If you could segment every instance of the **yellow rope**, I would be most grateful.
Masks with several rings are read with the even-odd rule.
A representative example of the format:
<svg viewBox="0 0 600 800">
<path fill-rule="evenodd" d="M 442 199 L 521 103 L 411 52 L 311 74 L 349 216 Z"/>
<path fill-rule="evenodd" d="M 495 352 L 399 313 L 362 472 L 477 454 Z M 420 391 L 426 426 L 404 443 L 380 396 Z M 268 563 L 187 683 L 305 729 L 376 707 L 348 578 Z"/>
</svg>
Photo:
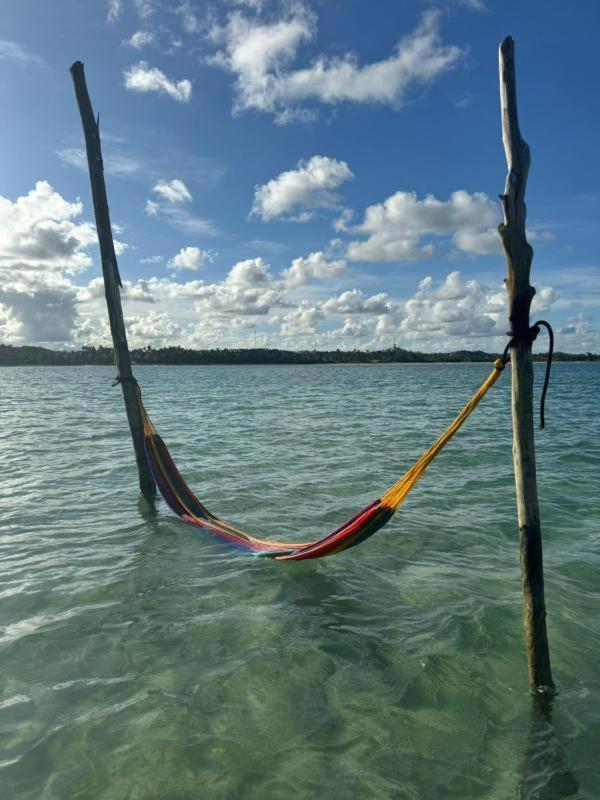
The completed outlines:
<svg viewBox="0 0 600 800">
<path fill-rule="evenodd" d="M 490 375 L 469 402 L 465 406 L 447 429 L 423 455 L 408 472 L 399 479 L 381 498 L 383 504 L 395 511 L 434 458 L 443 448 L 459 429 L 487 392 L 496 382 L 504 369 L 505 365 L 501 359 L 497 359 L 494 363 L 494 369 Z"/>
</svg>

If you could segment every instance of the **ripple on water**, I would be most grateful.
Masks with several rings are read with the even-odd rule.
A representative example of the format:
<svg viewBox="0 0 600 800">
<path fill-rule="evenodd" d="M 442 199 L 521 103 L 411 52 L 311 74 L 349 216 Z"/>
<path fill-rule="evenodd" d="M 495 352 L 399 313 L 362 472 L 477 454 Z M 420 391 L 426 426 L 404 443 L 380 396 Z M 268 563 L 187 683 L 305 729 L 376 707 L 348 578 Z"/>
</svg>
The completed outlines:
<svg viewBox="0 0 600 800">
<path fill-rule="evenodd" d="M 0 576 L 0 795 L 18 800 L 116 800 L 306 798 L 481 798 L 534 797 L 549 780 L 570 788 L 567 773 L 576 776 L 582 796 L 600 796 L 597 754 L 600 739 L 598 634 L 599 509 L 598 505 L 599 423 L 595 408 L 600 372 L 596 364 L 558 364 L 552 389 L 547 429 L 537 437 L 549 625 L 554 671 L 560 690 L 551 728 L 531 716 L 524 663 L 517 535 L 514 518 L 508 380 L 500 383 L 415 489 L 392 523 L 362 547 L 334 559 L 286 565 L 248 557 L 178 522 L 160 502 L 154 515 L 139 501 L 126 421 L 108 369 L 3 369 Z M 427 447 L 486 374 L 487 364 L 335 367 L 138 368 L 146 403 L 191 484 L 198 487 L 210 508 L 253 531 L 300 539 L 329 530 L 395 480 Z"/>
</svg>

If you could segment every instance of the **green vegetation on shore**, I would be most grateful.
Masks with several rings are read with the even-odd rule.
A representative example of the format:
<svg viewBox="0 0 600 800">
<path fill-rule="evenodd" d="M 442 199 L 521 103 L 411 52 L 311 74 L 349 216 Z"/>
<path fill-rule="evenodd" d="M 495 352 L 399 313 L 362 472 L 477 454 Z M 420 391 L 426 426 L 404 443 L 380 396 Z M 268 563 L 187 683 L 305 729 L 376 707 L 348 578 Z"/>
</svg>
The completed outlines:
<svg viewBox="0 0 600 800">
<path fill-rule="evenodd" d="M 329 351 L 303 350 L 294 351 L 265 348 L 244 349 L 240 348 L 223 348 L 207 350 L 196 350 L 178 347 L 153 348 L 149 346 L 142 349 L 131 349 L 131 357 L 134 364 L 206 365 L 217 364 L 307 364 L 340 363 L 388 363 L 483 362 L 492 360 L 500 354 L 465 350 L 427 353 L 394 347 L 383 350 L 364 351 L 358 350 L 333 350 Z M 33 346 L 16 346 L 0 344 L 0 366 L 48 365 L 53 366 L 98 365 L 112 365 L 114 361 L 112 348 L 84 346 L 81 350 L 54 350 Z M 575 354 L 556 352 L 553 357 L 557 361 L 600 361 L 600 354 Z M 546 361 L 546 353 L 533 354 L 536 361 Z"/>
</svg>

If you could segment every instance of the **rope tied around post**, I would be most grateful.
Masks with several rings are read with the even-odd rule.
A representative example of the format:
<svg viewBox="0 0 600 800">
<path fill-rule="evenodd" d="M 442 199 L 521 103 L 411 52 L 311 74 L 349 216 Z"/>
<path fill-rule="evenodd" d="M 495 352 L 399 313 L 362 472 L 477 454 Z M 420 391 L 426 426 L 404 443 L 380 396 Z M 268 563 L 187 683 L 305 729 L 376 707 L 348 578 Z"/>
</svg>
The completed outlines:
<svg viewBox="0 0 600 800">
<path fill-rule="evenodd" d="M 525 341 L 530 344 L 534 342 L 540 332 L 540 326 L 546 327 L 549 339 L 548 353 L 543 386 L 540 401 L 540 428 L 544 430 L 545 424 L 545 405 L 550 376 L 554 347 L 554 334 L 551 325 L 545 320 L 538 320 L 529 328 L 526 336 L 515 336 L 509 333 L 510 339 L 504 350 L 501 360 L 505 366 L 510 359 L 510 349 L 519 341 Z"/>
</svg>

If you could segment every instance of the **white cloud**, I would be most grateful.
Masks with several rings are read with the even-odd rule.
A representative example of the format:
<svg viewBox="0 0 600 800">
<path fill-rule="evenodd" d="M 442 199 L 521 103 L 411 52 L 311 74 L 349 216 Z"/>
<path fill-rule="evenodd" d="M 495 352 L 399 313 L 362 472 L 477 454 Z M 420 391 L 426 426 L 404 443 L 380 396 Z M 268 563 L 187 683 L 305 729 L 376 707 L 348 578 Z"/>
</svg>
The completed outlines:
<svg viewBox="0 0 600 800">
<path fill-rule="evenodd" d="M 0 196 L 0 329 L 2 337 L 14 342 L 63 344 L 71 343 L 78 323 L 78 288 L 69 276 L 87 270 L 93 264 L 88 250 L 97 244 L 96 229 L 91 223 L 75 221 L 82 214 L 83 208 L 81 201 L 69 202 L 44 181 L 39 181 L 29 193 L 13 201 Z M 117 254 L 129 247 L 124 242 L 114 241 Z"/>
<path fill-rule="evenodd" d="M 196 236 L 215 236 L 221 233 L 212 220 L 194 214 L 182 206 L 187 202 L 192 201 L 192 197 L 184 183 L 176 179 L 170 182 L 160 181 L 153 189 L 164 202 L 157 202 L 148 198 L 145 205 L 145 213 L 151 217 L 162 217 L 171 225 L 184 233 Z"/>
<path fill-rule="evenodd" d="M 177 270 L 196 270 L 202 267 L 208 255 L 199 248 L 194 246 L 184 247 L 172 258 L 168 261 L 167 266 L 172 269 Z"/>
<path fill-rule="evenodd" d="M 257 327 L 257 341 L 286 346 L 333 347 L 359 341 L 374 346 L 389 346 L 393 335 L 405 346 L 428 350 L 478 347 L 499 350 L 506 341 L 507 295 L 502 283 L 491 287 L 478 280 L 465 280 L 455 271 L 439 282 L 426 277 L 412 296 L 400 300 L 382 292 L 369 293 L 359 288 L 338 289 L 332 296 L 323 295 L 322 285 L 307 286 L 300 301 L 298 289 L 314 281 L 345 276 L 345 260 L 331 256 L 340 249 L 337 242 L 329 252 L 318 251 L 294 260 L 276 276 L 262 257 L 239 260 L 222 279 L 211 283 L 201 280 L 180 281 L 169 277 L 149 277 L 123 281 L 123 304 L 132 346 L 148 343 L 211 346 L 238 346 L 248 342 L 248 329 Z M 89 252 L 96 239 L 94 226 L 81 221 L 83 210 L 80 200 L 69 202 L 42 180 L 30 193 L 13 201 L 0 197 L 0 338 L 17 343 L 45 343 L 61 346 L 86 343 L 110 343 L 105 306 L 103 281 L 99 274 L 80 287 L 72 276 L 92 265 Z M 600 340 L 592 318 L 580 314 L 567 319 L 560 332 L 560 349 L 597 350 Z M 539 285 L 532 307 L 533 316 L 572 307 L 569 295 L 560 299 L 554 287 Z M 170 259 L 169 268 L 198 269 L 212 257 L 212 252 L 188 245 Z M 149 256 L 145 261 L 153 264 L 160 258 Z"/>
<path fill-rule="evenodd" d="M 470 93 L 466 93 L 454 100 L 454 105 L 456 109 L 463 110 L 467 110 L 472 106 L 473 102 L 473 97 Z"/>
<path fill-rule="evenodd" d="M 345 227 L 342 221 L 337 227 L 353 234 L 365 234 L 368 238 L 364 241 L 353 241 L 348 245 L 347 255 L 349 259 L 373 262 L 400 261 L 411 261 L 429 258 L 434 254 L 433 244 L 423 241 L 423 237 L 452 237 L 452 242 L 460 251 L 476 253 L 498 252 L 497 233 L 491 226 L 500 219 L 499 207 L 483 193 L 470 194 L 463 190 L 452 193 L 448 201 L 440 201 L 430 194 L 420 201 L 414 192 L 397 192 L 382 203 L 370 206 L 366 209 L 363 222 L 353 227 Z"/>
<path fill-rule="evenodd" d="M 488 10 L 483 0 L 457 0 L 458 4 L 464 6 L 473 10 L 482 12 Z"/>
<path fill-rule="evenodd" d="M 558 330 L 558 335 L 561 349 L 574 352 L 597 352 L 600 348 L 600 331 L 594 327 L 594 320 L 592 316 L 581 313 L 567 318 L 566 324 Z"/>
<path fill-rule="evenodd" d="M 127 89 L 138 92 L 154 92 L 167 94 L 179 102 L 188 102 L 192 94 L 192 84 L 187 78 L 179 81 L 172 81 L 159 68 L 151 67 L 147 62 L 141 61 L 124 71 L 124 84 Z"/>
<path fill-rule="evenodd" d="M 318 324 L 326 317 L 321 308 L 307 303 L 303 303 L 297 308 L 289 312 L 283 317 L 281 325 L 281 335 L 285 338 L 294 338 L 316 333 Z"/>
<path fill-rule="evenodd" d="M 156 10 L 157 4 L 156 0 L 134 0 L 134 4 L 136 8 L 138 14 L 141 19 L 146 19 L 153 15 Z"/>
<path fill-rule="evenodd" d="M 226 26 L 213 30 L 213 37 L 223 45 L 211 61 L 236 75 L 236 94 L 234 108 L 236 112 L 252 109 L 277 113 L 281 122 L 285 122 L 286 109 L 293 116 L 301 103 L 311 100 L 332 105 L 340 102 L 377 103 L 398 107 L 403 104 L 410 89 L 427 84 L 456 65 L 463 55 L 461 48 L 442 44 L 439 33 L 439 14 L 427 11 L 416 30 L 399 41 L 391 55 L 384 59 L 368 64 L 361 64 L 353 53 L 335 57 L 319 56 L 310 66 L 294 70 L 289 65 L 295 60 L 299 46 L 316 38 L 316 16 L 301 3 L 295 3 L 284 18 L 265 23 L 236 12 L 230 14 Z"/>
<path fill-rule="evenodd" d="M 347 338 L 361 338 L 367 335 L 370 329 L 369 325 L 364 321 L 360 321 L 350 318 L 346 318 L 341 328 L 332 330 L 328 332 L 328 336 L 332 339 L 335 340 Z"/>
<path fill-rule="evenodd" d="M 136 174 L 142 171 L 143 167 L 142 163 L 138 159 L 112 151 L 109 146 L 106 153 L 103 158 L 105 171 L 106 174 L 121 177 L 128 177 Z M 55 152 L 62 163 L 75 167 L 86 172 L 88 171 L 88 165 L 85 150 L 81 148 L 66 147 Z"/>
<path fill-rule="evenodd" d="M 51 281 L 41 279 L 37 276 L 15 276 L 16 279 L 5 281 L 0 272 L 0 338 L 19 343 L 43 343 L 56 344 L 70 341 L 77 317 L 75 292 L 69 282 L 56 278 Z"/>
<path fill-rule="evenodd" d="M 291 266 L 287 269 L 282 271 L 281 276 L 284 282 L 290 289 L 307 283 L 312 279 L 323 279 L 336 277 L 344 273 L 346 269 L 346 261 L 342 259 L 332 260 L 331 261 L 326 258 L 323 252 L 319 251 L 310 253 L 308 257 L 300 257 L 293 260 Z"/>
<path fill-rule="evenodd" d="M 68 272 L 82 271 L 91 265 L 91 260 L 85 249 L 96 242 L 96 230 L 90 223 L 76 223 L 71 220 L 81 215 L 82 207 L 81 201 L 67 202 L 45 181 L 39 181 L 33 190 L 14 201 L 0 196 L 0 269 L 16 269 L 30 271 L 62 270 Z"/>
<path fill-rule="evenodd" d="M 220 232 L 212 220 L 197 216 L 187 209 L 182 207 L 194 199 L 185 183 L 179 179 L 175 179 L 168 181 L 160 179 L 152 189 L 160 199 L 160 203 L 150 199 L 146 201 L 145 211 L 147 215 L 153 217 L 162 217 L 174 227 L 188 234 L 211 236 L 217 236 Z"/>
<path fill-rule="evenodd" d="M 531 306 L 531 313 L 536 315 L 547 312 L 556 303 L 559 298 L 558 292 L 552 287 L 541 287 L 536 290 Z"/>
<path fill-rule="evenodd" d="M 461 230 L 457 230 L 453 237 L 453 243 L 460 251 L 481 255 L 501 253 L 501 246 L 497 227 L 490 228 L 478 231 L 466 228 Z"/>
<path fill-rule="evenodd" d="M 191 202 L 193 198 L 187 187 L 183 181 L 179 179 L 174 179 L 170 181 L 161 180 L 154 186 L 153 191 L 165 200 L 171 203 L 180 203 Z"/>
<path fill-rule="evenodd" d="M 273 307 L 287 304 L 284 298 L 280 287 L 274 282 L 269 270 L 269 265 L 261 258 L 254 258 L 235 263 L 223 282 L 212 284 L 207 284 L 197 289 L 195 308 L 202 313 L 224 314 L 267 315 Z"/>
<path fill-rule="evenodd" d="M 122 10 L 122 0 L 108 0 L 107 7 L 107 19 L 110 24 L 115 23 L 119 20 Z"/>
<path fill-rule="evenodd" d="M 145 302 L 156 303 L 157 299 L 152 293 L 148 280 L 139 279 L 133 286 L 130 282 L 124 282 L 124 290 L 128 300 L 136 302 Z"/>
<path fill-rule="evenodd" d="M 500 350 L 506 342 L 507 314 L 507 293 L 502 283 L 493 288 L 477 280 L 463 280 L 459 271 L 454 271 L 438 284 L 430 277 L 423 279 L 414 295 L 407 300 L 394 306 L 392 312 L 378 319 L 376 330 L 377 343 L 388 341 L 392 334 L 398 336 L 403 344 L 413 347 L 423 347 L 430 349 L 450 350 L 485 346 L 490 349 Z M 558 296 L 552 287 L 541 287 L 536 296 L 538 305 L 531 308 L 534 313 L 548 310 L 556 301 Z"/>
<path fill-rule="evenodd" d="M 140 50 L 147 46 L 156 44 L 156 36 L 154 32 L 149 30 L 137 30 L 130 38 L 123 41 L 123 44 L 137 50 Z"/>
<path fill-rule="evenodd" d="M 363 292 L 357 289 L 342 292 L 338 297 L 330 298 L 323 303 L 321 307 L 324 312 L 329 315 L 334 314 L 366 314 L 370 313 L 379 314 L 385 314 L 389 312 L 391 307 L 389 300 L 389 296 L 385 293 L 380 293 L 369 297 L 365 296 Z"/>
<path fill-rule="evenodd" d="M 344 182 L 354 177 L 346 162 L 323 156 L 315 155 L 307 161 L 300 161 L 296 169 L 283 172 L 263 185 L 257 186 L 250 215 L 260 217 L 264 222 L 277 218 L 285 217 L 302 221 L 309 219 L 314 209 L 335 207 L 338 199 L 334 191 Z M 296 217 L 289 216 L 296 211 Z"/>
<path fill-rule="evenodd" d="M 151 341 L 157 346 L 169 345 L 181 336 L 182 328 L 168 316 L 166 312 L 150 311 L 143 315 L 138 315 L 125 318 L 129 341 L 134 346 L 142 346 Z"/>
<path fill-rule="evenodd" d="M 19 63 L 42 63 L 42 59 L 37 55 L 31 52 L 21 45 L 13 41 L 7 40 L 0 40 L 0 60 L 12 61 Z"/>
<path fill-rule="evenodd" d="M 185 233 L 197 236 L 216 236 L 220 234 L 220 231 L 211 219 L 198 216 L 179 206 L 161 205 L 157 213 L 165 218 L 168 223 L 179 230 Z M 148 205 L 152 202 L 153 201 L 148 201 Z"/>
<path fill-rule="evenodd" d="M 186 33 L 191 34 L 199 33 L 201 30 L 201 25 L 189 0 L 182 0 L 181 4 L 176 8 L 176 12 L 181 18 L 183 28 Z"/>
</svg>

